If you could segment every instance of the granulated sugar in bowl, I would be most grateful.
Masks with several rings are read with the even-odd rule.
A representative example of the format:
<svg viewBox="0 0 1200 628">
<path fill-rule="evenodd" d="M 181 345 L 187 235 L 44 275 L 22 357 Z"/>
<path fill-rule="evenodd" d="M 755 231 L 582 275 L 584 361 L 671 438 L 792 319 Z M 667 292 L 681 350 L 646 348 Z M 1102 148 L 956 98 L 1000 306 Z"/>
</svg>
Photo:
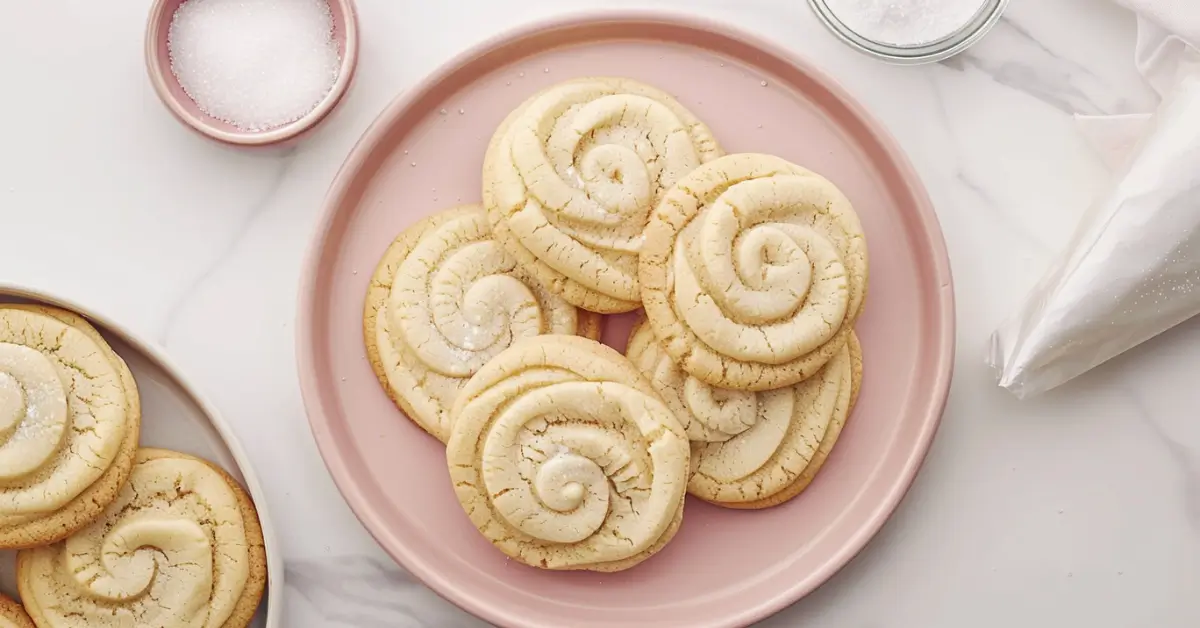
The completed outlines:
<svg viewBox="0 0 1200 628">
<path fill-rule="evenodd" d="M 998 21 L 1009 0 L 810 0 L 810 4 L 821 19 L 840 39 L 860 51 L 893 63 L 912 64 L 938 61 L 957 54 L 975 43 Z"/>
<path fill-rule="evenodd" d="M 181 4 L 172 17 L 167 38 L 171 71 L 185 92 L 203 113 L 246 131 L 263 131 L 279 127 L 299 119 L 315 109 L 335 86 L 341 65 L 331 10 L 326 0 L 188 0 Z"/>
</svg>

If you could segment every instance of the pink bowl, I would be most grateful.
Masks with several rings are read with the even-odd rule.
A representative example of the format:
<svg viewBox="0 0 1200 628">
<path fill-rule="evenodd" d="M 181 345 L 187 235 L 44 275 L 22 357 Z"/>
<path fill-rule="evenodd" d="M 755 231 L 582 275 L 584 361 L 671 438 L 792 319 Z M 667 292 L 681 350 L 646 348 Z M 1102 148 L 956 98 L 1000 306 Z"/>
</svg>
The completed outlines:
<svg viewBox="0 0 1200 628">
<path fill-rule="evenodd" d="M 145 43 L 145 55 L 148 74 L 158 96 L 176 118 L 204 136 L 226 143 L 244 146 L 262 146 L 276 144 L 294 139 L 310 130 L 327 116 L 341 100 L 350 85 L 357 65 L 358 45 L 358 34 L 355 4 L 353 0 L 329 0 L 334 26 L 334 38 L 338 45 L 342 63 L 338 78 L 330 92 L 311 112 L 293 122 L 264 131 L 247 131 L 205 114 L 185 92 L 172 72 L 167 39 L 172 19 L 177 10 L 186 0 L 155 0 L 149 15 Z"/>
<path fill-rule="evenodd" d="M 302 277 L 297 328 L 297 356 L 301 387 L 315 439 L 337 485 L 359 518 L 389 554 L 440 594 L 495 625 L 526 628 L 598 628 L 617 625 L 686 628 L 730 628 L 755 622 L 806 595 L 849 561 L 879 529 L 909 488 L 936 431 L 949 387 L 954 347 L 954 306 L 948 257 L 937 222 L 921 182 L 894 141 L 840 86 L 812 65 L 751 35 L 708 21 L 662 13 L 622 10 L 559 19 L 527 26 L 466 52 L 396 98 L 364 134 L 332 184 Z M 770 152 L 824 174 L 845 192 L 859 212 L 869 245 L 872 266 L 866 310 L 856 327 L 863 346 L 866 373 L 857 405 L 826 465 L 802 495 L 779 507 L 752 512 L 723 509 L 689 498 L 679 533 L 663 551 L 631 570 L 614 574 L 548 572 L 510 562 L 478 533 L 457 501 L 447 471 L 444 446 L 407 420 L 382 390 L 365 356 L 362 328 L 363 300 L 376 264 L 394 237 L 413 222 L 453 204 L 479 201 L 483 154 L 492 133 L 506 115 L 538 89 L 574 77 L 617 75 L 648 82 L 674 95 L 708 125 L 727 152 Z M 605 342 L 621 347 L 629 327 L 629 316 L 607 318 Z"/>
</svg>

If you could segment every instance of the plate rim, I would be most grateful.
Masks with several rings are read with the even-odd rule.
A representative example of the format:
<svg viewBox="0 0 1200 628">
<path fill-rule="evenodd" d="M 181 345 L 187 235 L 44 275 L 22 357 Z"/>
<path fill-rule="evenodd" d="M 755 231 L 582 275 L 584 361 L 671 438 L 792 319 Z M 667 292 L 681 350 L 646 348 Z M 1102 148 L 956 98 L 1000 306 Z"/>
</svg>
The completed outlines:
<svg viewBox="0 0 1200 628">
<path fill-rule="evenodd" d="M 546 32 L 612 23 L 661 24 L 718 35 L 758 50 L 792 66 L 825 89 L 872 134 L 909 191 L 929 253 L 930 267 L 936 288 L 929 314 L 942 332 L 929 346 L 934 377 L 916 446 L 895 477 L 874 515 L 863 523 L 847 543 L 808 578 L 755 605 L 744 607 L 711 626 L 725 628 L 740 628 L 774 615 L 808 595 L 848 564 L 875 537 L 909 491 L 931 447 L 947 403 L 955 359 L 956 318 L 952 272 L 944 234 L 923 181 L 895 137 L 839 81 L 802 56 L 760 36 L 716 20 L 680 10 L 623 8 L 569 11 L 523 23 L 486 38 L 449 58 L 408 88 L 402 90 L 379 113 L 354 144 L 329 187 L 303 260 L 297 297 L 296 362 L 305 412 L 322 460 L 351 511 L 381 548 L 395 561 L 443 599 L 483 620 L 507 627 L 528 627 L 511 614 L 481 603 L 428 566 L 406 545 L 386 543 L 380 530 L 386 530 L 377 508 L 364 496 L 345 458 L 325 433 L 329 424 L 324 408 L 329 401 L 318 384 L 314 316 L 317 305 L 317 285 L 329 233 L 357 173 L 386 136 L 391 124 L 438 86 L 492 51 Z"/>
<path fill-rule="evenodd" d="M 283 558 L 265 495 L 255 470 L 235 433 L 216 407 L 184 373 L 182 369 L 166 354 L 165 349 L 156 343 L 145 340 L 138 334 L 109 315 L 51 291 L 7 281 L 0 281 L 0 295 L 32 300 L 71 311 L 98 325 L 106 331 L 115 335 L 175 380 L 215 429 L 232 456 L 254 503 L 262 530 L 267 563 L 266 628 L 282 628 L 283 624 L 285 576 Z"/>
</svg>

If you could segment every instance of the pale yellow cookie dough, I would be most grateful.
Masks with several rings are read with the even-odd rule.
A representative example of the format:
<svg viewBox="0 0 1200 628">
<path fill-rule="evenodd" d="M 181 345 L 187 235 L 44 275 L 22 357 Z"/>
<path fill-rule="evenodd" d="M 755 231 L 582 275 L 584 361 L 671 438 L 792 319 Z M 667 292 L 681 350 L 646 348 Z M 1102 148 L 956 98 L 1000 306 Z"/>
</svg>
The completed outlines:
<svg viewBox="0 0 1200 628">
<path fill-rule="evenodd" d="M 18 554 L 18 584 L 27 610 L 39 626 L 50 628 L 240 628 L 248 626 L 261 599 L 267 576 L 262 534 L 252 502 L 233 479 L 210 463 L 184 454 L 164 450 L 141 449 L 127 484 L 99 520 L 62 542 L 50 546 L 22 551 Z"/>
<path fill-rule="evenodd" d="M 140 431 L 140 402 L 133 376 L 96 330 L 82 318 L 64 310 L 36 305 L 0 304 L 0 547 L 21 548 L 56 542 L 91 522 L 112 500 L 127 477 Z"/>
<path fill-rule="evenodd" d="M 855 407 L 863 376 L 861 349 L 856 334 L 852 333 L 847 344 L 851 366 L 851 374 L 852 380 L 850 388 L 849 412 L 835 414 L 818 449 L 805 469 L 793 483 L 774 495 L 756 501 L 719 503 L 724 507 L 738 509 L 758 509 L 772 507 L 783 503 L 797 496 L 809 486 L 828 459 Z"/>
<path fill-rule="evenodd" d="M 630 359 L 652 383 L 685 427 L 692 442 L 690 493 L 712 503 L 754 503 L 775 496 L 790 486 L 802 475 L 816 455 L 831 425 L 844 419 L 849 410 L 853 387 L 853 372 L 848 347 L 813 377 L 802 383 L 770 391 L 752 392 L 712 387 L 684 373 L 673 363 L 657 341 L 649 325 L 639 321 L 632 331 L 626 352 Z"/>
<path fill-rule="evenodd" d="M 534 95 L 508 116 L 495 133 L 483 161 L 483 198 L 497 238 L 530 272 L 572 304 L 593 312 L 614 313 L 636 310 L 641 299 L 637 274 L 637 261 L 647 217 L 665 192 L 690 171 L 722 154 L 709 129 L 670 95 L 647 85 L 624 78 L 581 78 L 554 85 Z"/>
<path fill-rule="evenodd" d="M 364 307 L 364 337 L 369 359 L 379 379 L 392 398 L 413 421 L 443 442 L 448 438 L 450 424 L 449 409 L 468 378 L 494 356 L 520 338 L 542 334 L 576 334 L 597 338 L 601 329 L 598 315 L 578 310 L 518 268 L 515 260 L 492 238 L 486 215 L 482 207 L 471 205 L 449 209 L 418 222 L 401 234 L 387 250 L 372 279 Z"/>
<path fill-rule="evenodd" d="M 688 441 L 682 426 L 654 390 L 629 361 L 610 348 L 590 340 L 568 336 L 541 336 L 523 341 L 499 355 L 473 377 L 455 404 L 453 431 L 447 447 L 448 466 L 458 499 L 479 531 L 505 554 L 527 565 L 548 569 L 622 570 L 634 566 L 662 548 L 679 527 L 687 484 L 689 457 Z"/>
<path fill-rule="evenodd" d="M 626 356 L 652 384 L 683 425 L 690 440 L 694 442 L 722 442 L 730 440 L 752 428 L 759 421 L 761 408 L 756 393 L 713 387 L 683 372 L 662 349 L 649 325 L 641 318 L 632 329 L 627 343 Z"/>
<path fill-rule="evenodd" d="M 37 628 L 32 620 L 19 603 L 5 596 L 0 595 L 0 628 Z"/>
<path fill-rule="evenodd" d="M 847 345 L 849 349 L 852 367 L 853 377 L 853 383 L 850 402 L 851 410 L 856 406 L 861 388 L 861 383 L 863 375 L 863 356 L 860 342 L 856 332 L 850 335 Z"/>
<path fill-rule="evenodd" d="M 711 385 L 744 390 L 768 390 L 795 384 L 811 376 L 843 348 L 866 296 L 868 264 L 866 242 L 857 216 L 846 197 L 824 177 L 773 156 L 736 153 L 708 163 L 687 175 L 664 197 L 647 226 L 639 267 L 644 308 L 659 340 L 684 371 Z"/>
</svg>

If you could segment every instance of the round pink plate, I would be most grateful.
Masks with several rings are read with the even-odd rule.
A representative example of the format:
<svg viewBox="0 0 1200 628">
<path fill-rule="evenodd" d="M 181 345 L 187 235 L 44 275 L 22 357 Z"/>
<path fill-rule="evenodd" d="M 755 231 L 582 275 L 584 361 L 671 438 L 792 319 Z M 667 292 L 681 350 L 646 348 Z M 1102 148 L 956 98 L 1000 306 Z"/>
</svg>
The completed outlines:
<svg viewBox="0 0 1200 628">
<path fill-rule="evenodd" d="M 838 85 L 810 65 L 751 36 L 714 23 L 658 13 L 608 12 L 533 25 L 489 42 L 457 58 L 392 103 L 365 134 L 334 181 L 304 275 L 299 310 L 298 355 L 303 394 L 314 435 L 332 475 L 352 508 L 387 552 L 441 595 L 480 617 L 502 626 L 587 628 L 614 625 L 701 627 L 744 626 L 777 611 L 819 586 L 863 548 L 900 501 L 912 481 L 935 433 L 950 385 L 954 334 L 953 296 L 947 255 L 934 213 L 918 179 L 893 140 Z M 847 194 L 860 213 L 872 256 L 868 306 L 857 328 L 864 348 L 866 374 L 860 400 L 829 461 L 809 489 L 786 505 L 761 511 L 730 511 L 689 500 L 680 532 L 664 551 L 636 568 L 617 574 L 540 571 L 510 562 L 476 531 L 454 498 L 441 445 L 409 422 L 387 399 L 365 358 L 361 331 L 363 302 L 372 270 L 392 239 L 410 223 L 453 204 L 479 200 L 482 159 L 489 137 L 502 118 L 537 89 L 569 78 L 598 75 L 628 76 L 666 89 L 708 123 L 727 152 L 771 152 L 826 175 Z M 620 346 L 629 318 L 610 318 L 605 338 Z"/>
</svg>

